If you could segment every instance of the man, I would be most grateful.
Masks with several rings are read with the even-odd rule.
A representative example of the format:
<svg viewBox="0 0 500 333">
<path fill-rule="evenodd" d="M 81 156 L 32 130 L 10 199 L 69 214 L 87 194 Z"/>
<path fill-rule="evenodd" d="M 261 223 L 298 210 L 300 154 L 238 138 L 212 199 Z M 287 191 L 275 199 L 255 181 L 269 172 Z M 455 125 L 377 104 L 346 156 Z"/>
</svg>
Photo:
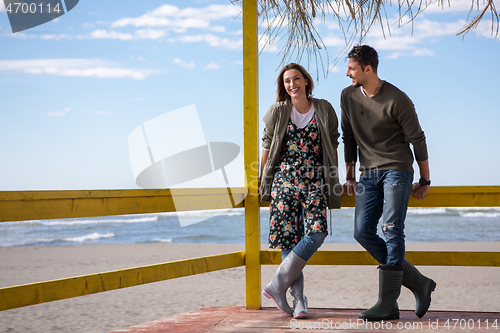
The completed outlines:
<svg viewBox="0 0 500 333">
<path fill-rule="evenodd" d="M 436 285 L 434 281 L 424 276 L 410 263 L 405 259 L 404 224 L 410 192 L 417 199 L 425 199 L 430 187 L 430 176 L 425 135 L 421 128 L 412 102 L 407 95 L 391 84 L 380 79 L 377 74 L 378 62 L 378 54 L 372 47 L 365 45 L 354 47 L 348 54 L 348 69 L 346 75 L 352 79 L 352 85 L 344 89 L 341 96 L 341 118 L 347 175 L 344 190 L 349 196 L 355 194 L 355 214 L 354 237 L 379 263 L 379 298 L 376 305 L 360 314 L 360 319 L 373 320 L 399 319 L 399 310 L 397 302 L 402 285 L 410 289 L 416 298 L 416 316 L 423 317 L 430 305 L 432 292 Z M 413 148 L 420 173 L 420 182 L 412 185 L 413 177 L 413 156 L 409 143 L 413 144 Z M 381 215 L 383 219 L 383 231 L 386 241 L 377 235 L 377 225 Z M 356 180 L 355 170 L 358 149 L 361 175 L 359 184 Z"/>
</svg>

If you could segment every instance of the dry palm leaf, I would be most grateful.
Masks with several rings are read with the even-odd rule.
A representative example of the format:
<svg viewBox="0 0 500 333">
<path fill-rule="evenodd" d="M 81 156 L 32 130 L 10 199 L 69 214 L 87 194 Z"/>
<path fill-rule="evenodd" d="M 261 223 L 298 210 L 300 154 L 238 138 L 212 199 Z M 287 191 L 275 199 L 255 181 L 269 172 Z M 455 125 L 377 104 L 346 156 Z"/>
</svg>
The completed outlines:
<svg viewBox="0 0 500 333">
<path fill-rule="evenodd" d="M 328 53 L 325 45 L 314 25 L 320 22 L 332 19 L 337 22 L 345 42 L 345 47 L 336 58 L 334 63 L 351 48 L 354 43 L 361 43 L 374 24 L 379 24 L 385 37 L 391 26 L 385 9 L 393 10 L 391 1 L 381 0 L 258 0 L 260 9 L 260 25 L 266 29 L 263 35 L 266 43 L 272 44 L 285 38 L 287 38 L 280 52 L 282 59 L 280 66 L 288 62 L 292 58 L 299 63 L 306 54 L 308 63 L 312 60 L 317 64 L 316 68 L 322 68 L 325 75 L 328 71 Z M 491 33 L 496 39 L 499 32 L 499 17 L 493 0 L 471 0 L 471 6 L 465 27 L 456 35 L 465 34 L 476 28 L 479 23 L 489 11 L 492 20 Z M 397 0 L 398 24 L 407 21 L 412 24 L 417 16 L 432 4 L 437 2 L 439 6 L 445 7 L 445 0 Z M 230 0 L 234 3 L 240 3 L 246 0 Z M 475 11 L 480 12 L 476 17 L 470 18 Z M 452 8 L 452 2 L 448 0 L 446 4 Z M 326 55 L 326 69 L 323 59 Z"/>
</svg>

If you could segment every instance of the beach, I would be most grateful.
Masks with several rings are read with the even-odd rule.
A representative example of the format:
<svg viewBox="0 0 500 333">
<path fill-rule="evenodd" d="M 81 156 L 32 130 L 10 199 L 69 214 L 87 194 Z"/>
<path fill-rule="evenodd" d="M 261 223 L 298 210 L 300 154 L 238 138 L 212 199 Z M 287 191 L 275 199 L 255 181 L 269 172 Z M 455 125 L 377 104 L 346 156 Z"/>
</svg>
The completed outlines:
<svg viewBox="0 0 500 333">
<path fill-rule="evenodd" d="M 47 303 L 0 312 L 0 332 L 107 332 L 210 306 L 245 306 L 245 271 L 244 267 L 230 269 L 154 283 L 75 298 Z M 203 256 L 244 250 L 244 244 L 99 244 L 89 245 L 10 247 L 0 248 L 0 287 L 10 286 L 160 263 Z M 422 266 L 420 271 L 437 281 L 437 288 L 432 297 L 431 310 L 500 312 L 500 267 L 444 267 Z M 378 290 L 378 274 L 376 266 L 320 266 L 310 265 L 305 268 L 305 291 L 311 308 L 335 308 L 366 309 L 376 303 Z M 500 251 L 500 242 L 456 242 L 452 243 L 407 243 L 407 250 L 444 251 Z M 357 243 L 325 243 L 320 250 L 363 250 Z M 403 288 L 399 301 L 400 309 L 414 309 L 414 297 L 407 289 Z M 262 286 L 268 283 L 277 266 L 262 266 Z M 262 307 L 273 307 L 274 303 L 263 297 Z"/>
</svg>

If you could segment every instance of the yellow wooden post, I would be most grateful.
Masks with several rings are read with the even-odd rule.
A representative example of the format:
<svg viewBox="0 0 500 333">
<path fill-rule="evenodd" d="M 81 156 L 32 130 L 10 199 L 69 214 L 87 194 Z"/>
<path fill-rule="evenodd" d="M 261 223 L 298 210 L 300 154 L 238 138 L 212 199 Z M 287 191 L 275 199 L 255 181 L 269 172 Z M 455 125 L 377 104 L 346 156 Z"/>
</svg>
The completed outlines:
<svg viewBox="0 0 500 333">
<path fill-rule="evenodd" d="M 246 275 L 246 308 L 257 309 L 261 308 L 261 291 L 260 232 L 260 214 L 258 188 L 258 85 L 258 15 L 257 0 L 243 0 L 243 77 L 244 129 L 244 158 L 246 177 L 246 184 L 248 192 L 245 202 L 245 233 Z"/>
</svg>

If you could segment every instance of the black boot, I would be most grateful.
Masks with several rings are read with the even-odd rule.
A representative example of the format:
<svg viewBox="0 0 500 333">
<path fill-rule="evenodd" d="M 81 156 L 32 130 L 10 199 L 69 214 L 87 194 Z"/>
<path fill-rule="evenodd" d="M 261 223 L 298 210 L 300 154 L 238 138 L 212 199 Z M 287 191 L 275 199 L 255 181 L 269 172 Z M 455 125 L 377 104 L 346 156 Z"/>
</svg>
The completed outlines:
<svg viewBox="0 0 500 333">
<path fill-rule="evenodd" d="M 379 272 L 379 295 L 378 302 L 371 308 L 363 312 L 359 316 L 359 318 L 364 320 L 375 321 L 395 319 L 399 319 L 399 308 L 397 302 L 397 300 L 400 294 L 403 275 L 403 266 L 386 265 L 384 264 L 378 266 Z"/>
<path fill-rule="evenodd" d="M 408 288 L 414 294 L 416 301 L 416 306 L 415 313 L 419 318 L 423 317 L 429 308 L 431 301 L 431 293 L 435 290 L 436 284 L 432 279 L 428 278 L 423 275 L 409 262 L 406 259 L 404 262 L 404 271 L 402 285 Z"/>
</svg>

